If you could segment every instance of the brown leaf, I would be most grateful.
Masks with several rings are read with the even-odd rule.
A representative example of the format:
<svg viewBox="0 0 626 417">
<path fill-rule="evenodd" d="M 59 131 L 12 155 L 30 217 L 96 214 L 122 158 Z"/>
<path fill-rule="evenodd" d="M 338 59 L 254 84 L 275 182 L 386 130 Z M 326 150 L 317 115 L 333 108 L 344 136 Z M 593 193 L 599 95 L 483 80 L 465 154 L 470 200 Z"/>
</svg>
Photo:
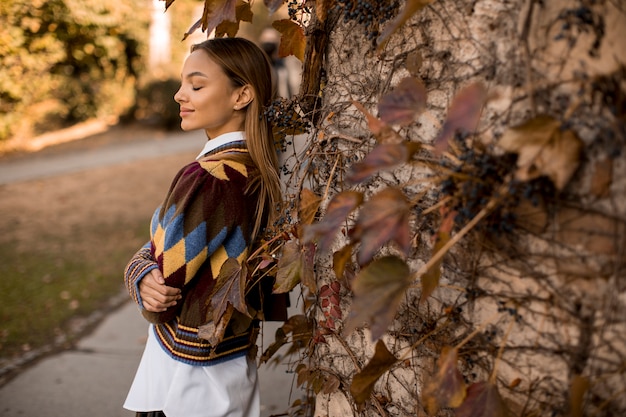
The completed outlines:
<svg viewBox="0 0 626 417">
<path fill-rule="evenodd" d="M 277 31 L 281 33 L 281 39 L 279 49 L 279 57 L 286 57 L 290 55 L 297 57 L 300 61 L 304 61 L 304 56 L 306 44 L 306 40 L 303 28 L 295 22 L 289 19 L 283 19 L 272 22 L 272 25 Z"/>
<path fill-rule="evenodd" d="M 379 144 L 360 162 L 354 164 L 351 168 L 351 172 L 346 180 L 351 183 L 358 183 L 363 181 L 380 170 L 391 169 L 409 161 L 416 152 L 420 149 L 421 145 L 416 142 L 404 142 L 396 144 Z"/>
<path fill-rule="evenodd" d="M 314 246 L 311 244 L 300 245 L 297 241 L 291 240 L 284 245 L 282 253 L 278 262 L 276 280 L 272 291 L 277 294 L 289 292 L 300 282 L 314 292 L 316 286 L 315 282 L 313 265 L 314 257 Z"/>
<path fill-rule="evenodd" d="M 609 158 L 604 158 L 604 159 L 596 161 L 591 179 L 590 190 L 591 194 L 599 198 L 603 198 L 608 196 L 612 182 L 613 172 L 613 159 Z"/>
<path fill-rule="evenodd" d="M 580 247 L 591 253 L 603 255 L 619 256 L 620 250 L 620 241 L 623 242 L 623 226 L 620 226 L 620 220 L 600 213 L 582 209 L 565 207 L 559 207 L 554 215 L 556 233 L 555 234 L 556 242 L 570 248 Z M 585 262 L 579 255 L 578 259 L 580 263 L 576 262 L 566 261 L 570 265 L 564 265 L 565 267 L 582 266 Z M 565 260 L 561 258 L 556 260 L 558 264 Z"/>
<path fill-rule="evenodd" d="M 320 251 L 326 251 L 330 246 L 342 224 L 353 210 L 360 205 L 363 200 L 363 194 L 356 191 L 344 191 L 334 196 L 329 203 L 324 216 L 320 222 L 305 227 L 303 238 L 303 242 L 311 242 L 318 239 L 318 246 Z"/>
<path fill-rule="evenodd" d="M 297 349 L 308 346 L 313 334 L 313 321 L 309 319 L 304 315 L 300 314 L 289 317 L 287 321 L 281 327 L 276 330 L 274 343 L 264 352 L 260 362 L 266 362 L 283 346 L 290 342 Z M 292 335 L 290 340 L 287 335 Z"/>
<path fill-rule="evenodd" d="M 420 303 L 426 300 L 438 286 L 441 273 L 442 258 L 438 261 L 420 277 L 422 286 L 422 293 L 420 299 Z M 432 252 L 434 256 L 450 239 L 450 235 L 454 224 L 455 211 L 450 211 L 444 218 L 437 233 L 435 243 Z"/>
<path fill-rule="evenodd" d="M 306 225 L 312 224 L 316 214 L 320 206 L 321 198 L 317 196 L 314 192 L 306 188 L 303 188 L 300 194 L 299 215 L 299 220 L 301 224 Z"/>
<path fill-rule="evenodd" d="M 303 285 L 309 289 L 312 293 L 316 293 L 316 283 L 314 270 L 315 250 L 315 245 L 311 243 L 307 244 L 303 244 L 301 254 L 302 264 L 301 281 Z"/>
<path fill-rule="evenodd" d="M 264 0 L 264 4 L 267 8 L 268 9 L 270 14 L 274 13 L 284 4 L 285 0 Z"/>
<path fill-rule="evenodd" d="M 416 13 L 425 7 L 434 2 L 434 0 L 407 0 L 404 9 L 397 15 L 395 19 L 386 26 L 377 40 L 378 50 L 382 49 L 387 42 L 390 36 L 397 30 L 404 25 L 404 23 L 412 17 Z"/>
<path fill-rule="evenodd" d="M 351 232 L 352 240 L 361 242 L 357 257 L 358 265 L 363 265 L 370 261 L 383 245 L 389 242 L 394 242 L 404 254 L 408 255 L 410 248 L 410 230 L 409 223 L 410 205 L 404 194 L 400 189 L 393 187 L 388 187 L 374 195 L 362 207 L 354 228 Z"/>
<path fill-rule="evenodd" d="M 353 105 L 366 116 L 368 122 L 368 126 L 378 143 L 401 143 L 404 139 L 387 124 L 374 116 L 360 103 L 356 101 L 352 101 Z"/>
<path fill-rule="evenodd" d="M 447 117 L 439 134 L 434 141 L 435 153 L 439 155 L 445 151 L 448 147 L 449 141 L 457 131 L 473 132 L 476 128 L 482 109 L 487 97 L 486 91 L 483 85 L 479 83 L 475 83 L 468 86 L 459 91 L 453 99 L 448 111 Z"/>
<path fill-rule="evenodd" d="M 583 404 L 584 396 L 588 389 L 590 384 L 589 379 L 580 375 L 574 374 L 570 383 L 570 392 L 569 399 L 570 413 L 571 417 L 583 417 Z"/>
<path fill-rule="evenodd" d="M 203 339 L 207 340 L 211 346 L 217 346 L 223 339 L 230 320 L 232 317 L 235 310 L 231 304 L 228 304 L 226 309 L 222 315 L 217 323 L 213 321 L 199 327 L 198 336 Z"/>
<path fill-rule="evenodd" d="M 427 410 L 430 415 L 434 415 L 442 407 L 457 407 L 461 405 L 466 395 L 466 387 L 461 374 L 457 367 L 458 353 L 457 349 L 445 345 L 437 362 L 437 372 L 427 384 L 422 395 Z"/>
<path fill-rule="evenodd" d="M 408 265 L 402 260 L 394 256 L 387 256 L 376 260 L 360 271 L 354 281 L 353 286 L 354 297 L 350 313 L 345 325 L 344 332 L 345 336 L 364 323 L 369 323 L 372 340 L 377 340 L 383 335 L 395 316 L 398 307 L 407 289 L 412 284 L 412 277 Z"/>
<path fill-rule="evenodd" d="M 548 224 L 548 212 L 545 203 L 541 202 L 535 206 L 531 201 L 522 198 L 512 210 L 515 216 L 515 221 L 516 225 L 523 229 L 535 234 L 539 234 L 543 232 Z"/>
<path fill-rule="evenodd" d="M 341 249 L 337 251 L 333 254 L 333 269 L 336 277 L 340 280 L 344 277 L 344 273 L 346 266 L 350 261 L 352 256 L 353 245 L 346 245 Z"/>
<path fill-rule="evenodd" d="M 374 355 L 368 364 L 360 371 L 354 377 L 350 387 L 350 392 L 353 397 L 356 404 L 361 406 L 369 398 L 377 380 L 394 365 L 397 361 L 396 357 L 389 352 L 382 340 L 378 340 L 376 346 Z"/>
<path fill-rule="evenodd" d="M 583 143 L 572 130 L 561 130 L 561 122 L 549 116 L 542 115 L 530 120 L 518 126 L 508 129 L 500 139 L 498 145 L 506 151 L 518 154 L 516 178 L 522 181 L 527 181 L 542 176 L 548 176 L 558 190 L 562 190 L 569 181 L 579 165 Z"/>
<path fill-rule="evenodd" d="M 210 34 L 218 25 L 224 21 L 229 21 L 236 22 L 236 0 L 205 0 L 202 18 L 191 27 L 184 36 L 183 40 L 193 33 L 201 25 L 203 32 Z"/>
<path fill-rule="evenodd" d="M 250 3 L 246 2 L 242 0 L 238 0 L 235 11 L 235 21 L 225 20 L 218 24 L 215 30 L 215 37 L 223 37 L 224 35 L 228 35 L 228 37 L 235 37 L 239 29 L 240 23 L 241 21 L 248 22 L 252 22 L 253 14 Z"/>
<path fill-rule="evenodd" d="M 413 77 L 407 77 L 402 80 L 391 92 L 381 97 L 378 106 L 379 115 L 381 120 L 388 124 L 392 124 L 408 125 L 426 108 L 426 89 L 422 82 L 418 79 Z"/>
<path fill-rule="evenodd" d="M 211 309 L 213 313 L 213 322 L 218 323 L 226 311 L 229 304 L 235 309 L 245 315 L 249 316 L 249 314 L 245 300 L 245 287 L 247 280 L 247 269 L 246 265 L 240 265 L 236 259 L 229 257 L 222 267 L 219 274 L 210 299 Z"/>
<path fill-rule="evenodd" d="M 423 56 L 419 50 L 414 50 L 407 55 L 405 62 L 405 66 L 409 73 L 414 77 L 418 76 L 423 63 Z"/>
<path fill-rule="evenodd" d="M 282 328 L 278 328 L 275 333 L 275 340 L 268 347 L 263 353 L 260 359 L 260 363 L 265 363 L 271 359 L 278 351 L 281 347 L 288 343 L 288 340 L 287 336 Z"/>
<path fill-rule="evenodd" d="M 290 291 L 300 282 L 302 264 L 301 266 L 300 246 L 297 241 L 292 240 L 285 243 L 282 249 L 282 252 L 278 262 L 276 280 L 273 289 L 273 293 L 286 293 Z"/>
<path fill-rule="evenodd" d="M 495 385 L 489 382 L 481 381 L 470 385 L 467 390 L 467 395 L 464 401 L 456 411 L 456 417 L 505 417 L 507 414 L 506 408 Z"/>
<path fill-rule="evenodd" d="M 333 375 L 325 375 L 325 380 L 322 388 L 322 392 L 325 394 L 331 394 L 337 392 L 341 384 L 341 381 L 337 376 Z"/>
</svg>

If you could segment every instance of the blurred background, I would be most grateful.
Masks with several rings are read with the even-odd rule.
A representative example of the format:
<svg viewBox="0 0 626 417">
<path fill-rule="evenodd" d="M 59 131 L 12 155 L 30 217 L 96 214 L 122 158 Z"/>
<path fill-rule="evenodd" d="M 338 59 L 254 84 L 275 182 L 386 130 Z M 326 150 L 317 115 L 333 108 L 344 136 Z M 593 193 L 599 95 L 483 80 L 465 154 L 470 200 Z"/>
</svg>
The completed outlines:
<svg viewBox="0 0 626 417">
<path fill-rule="evenodd" d="M 178 105 L 171 99 L 179 84 L 180 69 L 191 44 L 206 39 L 207 34 L 198 31 L 183 41 L 183 36 L 190 26 L 202 16 L 204 2 L 200 0 L 176 0 L 165 13 L 165 0 L 120 0 L 104 2 L 100 0 L 3 0 L 0 4 L 0 119 L 0 151 L 25 148 L 33 138 L 48 132 L 71 127 L 83 127 L 83 132 L 96 133 L 119 123 L 140 123 L 168 129 L 179 129 Z M 287 13 L 280 10 L 270 17 L 264 4 L 258 2 L 252 5 L 254 16 L 252 23 L 241 22 L 238 35 L 259 42 L 278 42 L 278 36 L 261 36 L 274 20 L 286 17 Z M 287 60 L 289 66 L 297 69 L 292 60 Z M 298 73 L 290 78 L 297 83 Z"/>
</svg>

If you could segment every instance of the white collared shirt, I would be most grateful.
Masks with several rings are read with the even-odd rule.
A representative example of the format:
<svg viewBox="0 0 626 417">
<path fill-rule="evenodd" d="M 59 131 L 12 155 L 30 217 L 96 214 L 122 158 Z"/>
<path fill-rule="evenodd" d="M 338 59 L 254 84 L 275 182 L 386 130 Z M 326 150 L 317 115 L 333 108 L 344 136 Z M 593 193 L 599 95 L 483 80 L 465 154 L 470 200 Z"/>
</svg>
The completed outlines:
<svg viewBox="0 0 626 417">
<path fill-rule="evenodd" d="M 245 140 L 245 135 L 243 131 L 237 131 L 233 132 L 230 132 L 220 135 L 213 139 L 208 140 L 200 154 L 195 159 L 199 159 L 206 154 L 211 151 L 219 147 L 227 144 L 231 142 Z"/>
</svg>

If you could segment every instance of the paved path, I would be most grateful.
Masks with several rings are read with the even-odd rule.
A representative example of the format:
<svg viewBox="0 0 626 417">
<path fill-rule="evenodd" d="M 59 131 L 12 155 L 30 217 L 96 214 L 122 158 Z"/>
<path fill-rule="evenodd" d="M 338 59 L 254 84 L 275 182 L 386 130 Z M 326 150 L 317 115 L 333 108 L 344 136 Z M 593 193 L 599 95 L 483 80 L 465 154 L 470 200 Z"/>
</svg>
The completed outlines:
<svg viewBox="0 0 626 417">
<path fill-rule="evenodd" d="M 147 333 L 147 324 L 141 317 L 134 304 L 127 302 L 106 316 L 93 332 L 78 342 L 74 348 L 49 356 L 26 368 L 0 389 L 0 417 L 110 417 L 135 415 L 121 407 L 131 383 L 142 352 Z M 183 134 L 178 132 L 158 140 L 142 138 L 125 143 L 115 143 L 93 149 L 85 149 L 59 153 L 42 153 L 0 162 L 0 184 L 27 180 L 83 170 L 101 166 L 127 162 L 140 158 L 149 158 L 201 149 L 204 142 L 202 133 Z M 268 417 L 274 414 L 282 414 L 301 392 L 292 388 L 294 378 L 286 365 L 279 365 L 271 368 L 263 364 L 258 372 L 261 383 L 262 417 Z M 268 347 L 279 324 L 267 323 L 264 330 L 263 346 Z"/>
<path fill-rule="evenodd" d="M 88 416 L 101 417 L 130 417 L 135 415 L 121 407 L 131 383 L 142 353 L 147 334 L 147 325 L 138 312 L 134 304 L 128 302 L 105 318 L 93 333 L 81 340 L 73 349 L 50 356 L 25 370 L 0 389 L 0 416 L 5 417 L 83 417 Z M 282 414 L 296 397 L 289 398 L 294 376 L 284 364 L 271 368 L 263 364 L 258 371 L 261 384 L 261 417 L 268 417 L 274 414 Z M 263 346 L 268 346 L 277 327 L 277 323 L 265 323 Z"/>
<path fill-rule="evenodd" d="M 160 156 L 196 150 L 200 152 L 206 138 L 201 130 L 188 133 L 174 132 L 159 136 L 156 140 L 153 136 L 139 137 L 131 141 L 123 141 L 106 144 L 101 146 L 83 147 L 79 149 L 71 149 L 65 152 L 39 152 L 15 159 L 11 158 L 5 161 L 0 160 L 0 184 L 23 181 L 84 170 L 96 167 L 129 162 L 140 159 L 156 158 Z"/>
</svg>

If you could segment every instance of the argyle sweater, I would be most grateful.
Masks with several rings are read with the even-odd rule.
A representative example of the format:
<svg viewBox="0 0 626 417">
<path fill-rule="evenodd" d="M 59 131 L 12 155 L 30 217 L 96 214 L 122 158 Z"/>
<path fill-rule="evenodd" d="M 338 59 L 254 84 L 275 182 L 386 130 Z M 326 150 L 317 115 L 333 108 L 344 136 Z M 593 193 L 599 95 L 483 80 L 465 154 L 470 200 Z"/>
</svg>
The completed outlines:
<svg viewBox="0 0 626 417">
<path fill-rule="evenodd" d="M 249 156 L 243 140 L 222 146 L 182 168 L 175 177 L 163 203 L 154 212 L 151 223 L 151 240 L 134 255 L 125 269 L 125 284 L 131 296 L 140 307 L 145 318 L 153 324 L 157 339 L 166 352 L 174 359 L 193 365 L 207 365 L 223 359 L 246 354 L 255 343 L 257 324 L 252 322 L 246 329 L 239 325 L 228 326 L 222 342 L 213 347 L 205 340 L 198 337 L 198 329 L 211 321 L 210 304 L 210 295 L 222 266 L 229 257 L 242 262 L 246 259 L 250 245 L 250 237 L 255 218 L 258 194 L 247 190 L 252 181 L 258 181 L 258 173 Z M 149 312 L 143 308 L 138 286 L 141 279 L 151 270 L 159 267 L 167 285 L 181 289 L 182 298 L 176 305 L 161 313 Z"/>
</svg>

